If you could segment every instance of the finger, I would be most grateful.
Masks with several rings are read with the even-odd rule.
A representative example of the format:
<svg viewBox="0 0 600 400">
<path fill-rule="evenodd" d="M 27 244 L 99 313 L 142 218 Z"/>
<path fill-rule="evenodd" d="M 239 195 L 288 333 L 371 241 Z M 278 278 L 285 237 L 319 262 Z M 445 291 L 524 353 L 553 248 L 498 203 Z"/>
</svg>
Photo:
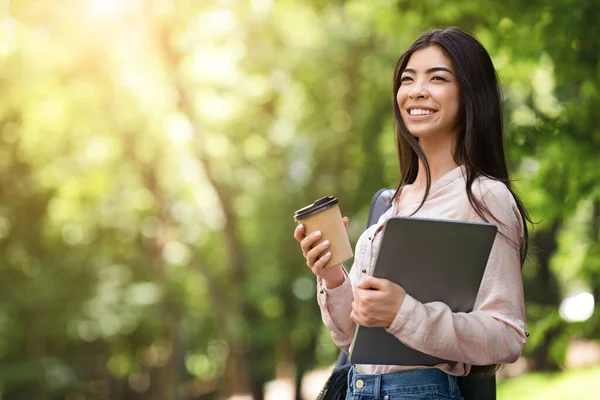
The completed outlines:
<svg viewBox="0 0 600 400">
<path fill-rule="evenodd" d="M 348 227 L 349 221 L 348 217 L 343 217 L 343 223 L 346 230 Z"/>
<path fill-rule="evenodd" d="M 358 296 L 355 296 L 357 303 L 355 308 L 359 315 L 364 316 L 368 315 L 373 309 L 377 310 L 377 295 L 383 293 L 377 290 L 357 288 Z"/>
<path fill-rule="evenodd" d="M 357 287 L 361 289 L 371 289 L 380 290 L 384 289 L 385 285 L 387 281 L 386 279 L 378 278 L 371 276 L 366 276 L 362 281 L 358 283 Z"/>
<path fill-rule="evenodd" d="M 370 291 L 368 290 L 363 289 L 359 288 L 355 288 L 354 298 L 355 300 L 353 309 L 359 314 L 357 315 L 362 315 L 367 304 L 369 298 L 368 296 Z"/>
<path fill-rule="evenodd" d="M 358 306 L 362 300 L 363 289 L 359 288 L 358 284 L 353 288 L 354 290 L 354 298 L 355 306 Z"/>
<path fill-rule="evenodd" d="M 359 304 L 355 301 L 354 300 L 351 304 L 351 308 L 353 313 L 357 316 L 359 315 Z"/>
<path fill-rule="evenodd" d="M 365 290 L 370 288 L 371 287 L 370 282 L 370 276 L 365 276 L 364 278 L 357 283 L 356 288 L 361 290 Z"/>
<path fill-rule="evenodd" d="M 366 320 L 362 314 L 357 310 L 354 310 L 354 308 L 351 312 L 350 317 L 352 320 L 354 322 L 359 325 L 366 326 Z"/>
<path fill-rule="evenodd" d="M 331 259 L 331 252 L 327 251 L 319 257 L 313 265 L 313 269 L 316 270 L 324 268 L 326 265 Z"/>
<path fill-rule="evenodd" d="M 305 255 L 309 252 L 314 245 L 321 237 L 321 232 L 319 231 L 315 231 L 300 241 L 302 242 L 300 242 L 302 250 Z"/>
<path fill-rule="evenodd" d="M 311 249 L 306 253 L 306 258 L 310 263 L 310 265 L 314 265 L 320 257 L 324 256 L 330 247 L 330 241 L 326 240 Z"/>
<path fill-rule="evenodd" d="M 352 320 L 356 323 L 358 323 L 359 317 L 359 315 L 357 307 L 358 307 L 355 301 L 353 301 L 351 305 L 351 307 L 352 307 L 350 316 Z"/>
<path fill-rule="evenodd" d="M 364 293 L 359 293 L 359 296 L 355 299 L 355 303 L 353 308 L 357 314 L 357 315 L 362 316 L 367 314 L 368 312 L 368 297 L 364 296 L 369 294 L 364 292 L 367 292 L 359 288 L 358 292 L 362 292 Z"/>
<path fill-rule="evenodd" d="M 302 224 L 298 224 L 294 232 L 294 238 L 299 242 L 301 242 L 305 237 L 305 226 Z"/>
</svg>

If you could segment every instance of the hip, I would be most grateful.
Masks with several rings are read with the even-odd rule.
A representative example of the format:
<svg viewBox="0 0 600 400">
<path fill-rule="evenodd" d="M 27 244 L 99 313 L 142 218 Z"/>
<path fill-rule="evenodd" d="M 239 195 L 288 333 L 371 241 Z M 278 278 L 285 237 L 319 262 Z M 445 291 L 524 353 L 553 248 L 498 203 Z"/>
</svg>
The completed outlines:
<svg viewBox="0 0 600 400">
<path fill-rule="evenodd" d="M 352 366 L 348 375 L 346 400 L 459 400 L 463 400 L 458 387 L 456 376 L 450 375 L 436 368 L 418 369 L 380 374 L 361 374 Z"/>
</svg>

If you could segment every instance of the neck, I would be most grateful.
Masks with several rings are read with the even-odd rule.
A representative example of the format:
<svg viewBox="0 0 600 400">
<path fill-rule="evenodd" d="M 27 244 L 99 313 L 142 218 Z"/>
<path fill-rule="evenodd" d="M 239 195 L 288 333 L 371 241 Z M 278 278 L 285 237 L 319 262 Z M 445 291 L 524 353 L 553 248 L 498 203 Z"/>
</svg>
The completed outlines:
<svg viewBox="0 0 600 400">
<path fill-rule="evenodd" d="M 428 140 L 424 138 L 419 138 L 419 143 L 424 152 L 429 163 L 432 183 L 450 171 L 459 166 L 454 159 L 455 141 L 456 135 L 448 135 L 439 138 L 439 136 L 432 140 Z M 419 160 L 419 168 L 415 182 L 413 184 L 416 189 L 424 191 L 427 183 L 427 179 L 425 166 L 421 160 Z"/>
</svg>

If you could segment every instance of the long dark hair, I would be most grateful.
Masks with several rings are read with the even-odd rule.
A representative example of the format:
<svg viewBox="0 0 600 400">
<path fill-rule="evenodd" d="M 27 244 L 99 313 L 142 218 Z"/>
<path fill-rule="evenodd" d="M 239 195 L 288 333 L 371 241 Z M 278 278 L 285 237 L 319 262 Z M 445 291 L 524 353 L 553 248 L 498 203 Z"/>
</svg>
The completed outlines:
<svg viewBox="0 0 600 400">
<path fill-rule="evenodd" d="M 461 102 L 459 116 L 460 133 L 457 140 L 454 159 L 457 164 L 463 164 L 466 172 L 466 189 L 469 201 L 477 213 L 483 220 L 488 221 L 489 216 L 494 217 L 486 206 L 473 195 L 472 184 L 479 175 L 503 182 L 512 194 L 519 210 L 524 228 L 524 239 L 520 249 L 522 264 L 526 258 L 528 243 L 528 234 L 527 223 L 531 220 L 523 204 L 512 188 L 505 157 L 503 141 L 503 125 L 500 87 L 492 61 L 487 51 L 473 36 L 457 28 L 431 30 L 421 35 L 399 59 L 395 67 L 393 89 L 393 104 L 397 145 L 401 175 L 401 179 L 395 196 L 398 196 L 402 187 L 415 181 L 418 171 L 420 159 L 425 167 L 427 183 L 421 206 L 429 194 L 431 183 L 431 176 L 429 163 L 417 139 L 408 131 L 401 118 L 396 96 L 401 84 L 401 75 L 413 53 L 418 50 L 435 45 L 440 46 L 454 64 L 461 94 Z"/>
<path fill-rule="evenodd" d="M 512 188 L 506 163 L 503 142 L 503 125 L 500 89 L 497 76 L 491 58 L 483 46 L 471 35 L 457 28 L 431 30 L 421 35 L 399 59 L 395 67 L 393 89 L 393 103 L 397 146 L 401 173 L 401 180 L 394 196 L 399 196 L 402 187 L 415 181 L 418 171 L 420 159 L 425 168 L 427 181 L 425 193 L 419 208 L 424 204 L 431 187 L 431 175 L 429 163 L 417 139 L 408 130 L 401 118 L 396 96 L 401 84 L 401 76 L 410 58 L 415 51 L 436 45 L 440 47 L 453 62 L 461 93 L 459 119 L 460 130 L 455 149 L 454 162 L 464 165 L 466 175 L 466 190 L 469 201 L 479 216 L 486 222 L 489 216 L 497 220 L 483 203 L 475 197 L 472 191 L 472 185 L 477 177 L 482 176 L 503 182 L 514 197 L 521 217 L 524 230 L 524 237 L 520 248 L 521 266 L 524 263 L 528 246 L 528 224 L 531 220 L 523 204 Z M 497 369 L 497 365 L 473 368 L 473 373 L 491 373 Z"/>
</svg>

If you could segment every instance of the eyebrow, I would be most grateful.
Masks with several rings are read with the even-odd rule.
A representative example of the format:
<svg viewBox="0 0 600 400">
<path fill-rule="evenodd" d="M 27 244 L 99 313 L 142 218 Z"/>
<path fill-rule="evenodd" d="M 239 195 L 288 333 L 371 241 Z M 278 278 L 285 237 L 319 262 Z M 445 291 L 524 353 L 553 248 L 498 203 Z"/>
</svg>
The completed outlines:
<svg viewBox="0 0 600 400">
<path fill-rule="evenodd" d="M 430 74 L 431 73 L 440 71 L 444 71 L 454 75 L 454 73 L 449 69 L 445 67 L 433 67 L 426 70 L 426 73 Z M 402 73 L 407 72 L 411 73 L 416 74 L 416 71 L 413 69 L 407 68 L 403 70 Z"/>
</svg>

